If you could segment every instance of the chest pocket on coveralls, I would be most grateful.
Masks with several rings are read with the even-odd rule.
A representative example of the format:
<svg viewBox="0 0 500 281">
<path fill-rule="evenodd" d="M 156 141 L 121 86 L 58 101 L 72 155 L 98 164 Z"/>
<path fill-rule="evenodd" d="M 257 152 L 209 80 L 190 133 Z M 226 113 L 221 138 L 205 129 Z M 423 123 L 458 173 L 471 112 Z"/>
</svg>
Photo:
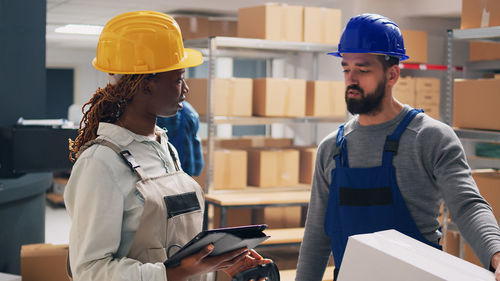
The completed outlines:
<svg viewBox="0 0 500 281">
<path fill-rule="evenodd" d="M 197 197 L 196 192 L 190 192 L 186 193 L 177 195 L 165 196 L 164 197 L 165 204 L 167 208 L 167 218 L 170 219 L 174 217 L 196 211 L 201 210 L 201 208 Z"/>
</svg>

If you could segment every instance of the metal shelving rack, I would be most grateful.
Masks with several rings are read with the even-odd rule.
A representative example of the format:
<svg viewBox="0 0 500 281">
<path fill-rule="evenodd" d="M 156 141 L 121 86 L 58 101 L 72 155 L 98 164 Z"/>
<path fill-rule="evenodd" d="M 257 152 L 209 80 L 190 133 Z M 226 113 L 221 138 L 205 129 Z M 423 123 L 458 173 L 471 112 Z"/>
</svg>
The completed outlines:
<svg viewBox="0 0 500 281">
<path fill-rule="evenodd" d="M 447 68 L 447 78 L 446 91 L 444 99 L 446 108 L 443 121 L 451 126 L 453 123 L 453 99 L 454 95 L 453 90 L 453 53 L 453 44 L 454 40 L 477 40 L 500 41 L 500 26 L 495 27 L 466 29 L 456 29 L 448 31 Z M 455 129 L 455 132 L 460 139 L 465 139 L 480 142 L 500 142 L 500 132 L 498 131 L 475 130 L 467 129 Z M 485 71 L 500 70 L 500 61 L 487 61 L 473 62 L 466 64 L 467 71 Z M 494 168 L 500 168 L 500 160 L 490 159 L 486 159 L 482 160 L 474 157 L 473 161 L 487 161 Z"/>
<path fill-rule="evenodd" d="M 447 47 L 447 80 L 445 96 L 441 98 L 445 103 L 445 111 L 443 117 L 443 121 L 452 127 L 453 121 L 453 100 L 454 96 L 453 87 L 453 44 L 454 40 L 477 40 L 500 41 L 500 26 L 493 27 L 468 29 L 458 29 L 448 30 Z M 454 131 L 460 139 L 470 140 L 478 142 L 500 142 L 500 131 L 475 130 L 471 129 L 461 129 L 455 128 Z M 466 70 L 471 71 L 483 71 L 500 70 L 500 61 L 486 61 L 482 62 L 471 62 L 466 65 Z M 453 223 L 448 223 L 448 213 L 445 207 L 443 217 L 443 234 L 446 235 L 447 230 L 459 232 L 457 226 Z M 500 168 L 500 160 L 473 156 L 468 158 L 474 162 L 479 161 L 486 163 L 495 168 Z M 464 256 L 464 239 L 460 236 L 459 254 L 462 259 Z"/>
<path fill-rule="evenodd" d="M 454 40 L 481 40 L 500 41 L 500 26 L 498 27 L 479 28 L 469 29 L 458 29 L 448 30 L 447 51 L 447 78 L 446 91 L 444 99 L 446 110 L 443 121 L 449 125 L 452 125 L 453 117 L 453 71 L 454 73 L 453 64 L 453 44 Z M 486 61 L 484 62 L 478 62 L 470 63 L 465 67 L 469 70 L 491 70 L 495 69 L 500 70 L 500 61 Z M 479 140 L 483 140 L 485 135 L 480 132 L 476 135 L 473 131 L 467 134 L 469 138 L 474 138 Z M 489 138 L 492 135 L 488 135 Z"/>
<path fill-rule="evenodd" d="M 345 121 L 345 118 L 320 118 L 314 117 L 292 118 L 245 117 L 236 117 L 214 116 L 215 101 L 214 96 L 215 89 L 216 57 L 222 57 L 266 59 L 267 73 L 271 73 L 272 60 L 278 58 L 283 58 L 301 53 L 310 53 L 313 55 L 312 68 L 312 79 L 317 81 L 318 75 L 318 54 L 335 51 L 338 46 L 323 44 L 317 44 L 302 42 L 273 41 L 260 39 L 241 38 L 231 37 L 211 37 L 201 39 L 187 40 L 183 43 L 186 47 L 193 48 L 200 50 L 204 56 L 208 58 L 208 77 L 207 116 L 200 116 L 200 121 L 207 123 L 208 130 L 207 139 L 206 192 L 210 194 L 213 190 L 213 166 L 214 164 L 213 155 L 215 147 L 215 126 L 219 124 L 246 125 L 266 125 L 278 123 L 288 124 L 299 123 L 340 122 Z"/>
</svg>

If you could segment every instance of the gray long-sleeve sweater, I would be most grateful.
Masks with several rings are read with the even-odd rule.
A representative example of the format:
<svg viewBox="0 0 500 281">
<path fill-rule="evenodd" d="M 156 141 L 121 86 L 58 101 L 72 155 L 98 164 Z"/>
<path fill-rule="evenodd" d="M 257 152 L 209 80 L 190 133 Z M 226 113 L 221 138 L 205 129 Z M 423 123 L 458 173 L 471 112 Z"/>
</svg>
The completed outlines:
<svg viewBox="0 0 500 281">
<path fill-rule="evenodd" d="M 444 199 L 452 217 L 466 240 L 472 247 L 485 267 L 489 267 L 492 255 L 500 251 L 500 230 L 489 205 L 480 195 L 471 174 L 463 148 L 458 138 L 450 127 L 424 114 L 418 114 L 408 126 L 401 137 L 397 154 L 393 158 L 398 186 L 413 218 L 420 231 L 429 241 L 437 243 L 440 236 L 438 216 L 441 200 Z M 311 195 L 304 236 L 299 255 L 296 281 L 310 281 L 321 280 L 330 254 L 330 239 L 324 232 L 324 220 L 328 201 L 331 178 L 331 170 L 336 167 L 333 159 L 337 130 L 324 139 L 319 146 L 317 154 Z M 382 162 L 382 151 L 386 137 L 392 133 L 411 107 L 406 105 L 394 119 L 381 124 L 370 126 L 360 126 L 357 117 L 346 123 L 344 135 L 347 141 L 348 159 L 350 167 L 369 167 L 380 166 Z"/>
</svg>

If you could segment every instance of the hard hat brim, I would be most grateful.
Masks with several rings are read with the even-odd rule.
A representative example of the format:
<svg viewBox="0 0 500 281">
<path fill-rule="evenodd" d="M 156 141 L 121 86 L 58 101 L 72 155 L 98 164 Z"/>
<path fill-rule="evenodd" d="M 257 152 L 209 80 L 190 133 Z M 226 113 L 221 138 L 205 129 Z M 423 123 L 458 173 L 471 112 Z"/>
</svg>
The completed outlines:
<svg viewBox="0 0 500 281">
<path fill-rule="evenodd" d="M 405 55 L 401 54 L 386 52 L 368 51 L 364 51 L 363 50 L 359 51 L 345 51 L 339 52 L 339 51 L 327 53 L 329 55 L 335 56 L 338 57 L 343 57 L 342 54 L 343 53 L 368 53 L 384 55 L 392 56 L 397 57 L 402 61 L 409 59 L 409 56 L 404 54 Z"/>
<path fill-rule="evenodd" d="M 158 73 L 197 66 L 203 64 L 203 57 L 201 52 L 193 49 L 185 48 L 184 51 L 184 58 L 178 63 L 165 68 L 151 69 L 151 70 L 136 72 L 120 71 L 109 69 L 105 69 L 98 66 L 97 62 L 97 58 L 92 59 L 92 63 L 93 67 L 100 71 L 108 73 L 119 74 L 139 74 Z"/>
<path fill-rule="evenodd" d="M 203 57 L 201 52 L 193 49 L 185 48 L 185 50 L 184 48 L 185 58 L 180 62 L 176 65 L 171 66 L 168 70 L 164 70 L 167 71 L 179 69 L 193 67 L 200 65 L 203 63 Z"/>
</svg>

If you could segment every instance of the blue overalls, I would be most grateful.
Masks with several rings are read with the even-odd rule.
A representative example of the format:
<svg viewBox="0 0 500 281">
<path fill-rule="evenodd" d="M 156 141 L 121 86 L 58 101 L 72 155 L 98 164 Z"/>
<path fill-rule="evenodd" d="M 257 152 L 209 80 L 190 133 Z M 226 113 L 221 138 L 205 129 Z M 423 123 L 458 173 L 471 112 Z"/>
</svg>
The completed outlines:
<svg viewBox="0 0 500 281">
<path fill-rule="evenodd" d="M 432 243 L 423 237 L 411 216 L 397 184 L 395 169 L 392 163 L 393 156 L 397 153 L 399 140 L 406 127 L 421 110 L 412 109 L 404 118 L 392 134 L 387 136 L 383 151 L 382 166 L 366 168 L 349 168 L 348 161 L 346 143 L 344 136 L 344 125 L 340 126 L 337 134 L 335 156 L 334 154 L 335 167 L 332 171 L 329 197 L 324 226 L 326 233 L 331 238 L 331 248 L 334 256 L 335 270 L 334 280 L 336 279 L 342 260 L 349 236 L 357 234 L 370 233 L 390 229 L 395 229 L 415 239 L 440 249 L 439 245 Z"/>
</svg>

